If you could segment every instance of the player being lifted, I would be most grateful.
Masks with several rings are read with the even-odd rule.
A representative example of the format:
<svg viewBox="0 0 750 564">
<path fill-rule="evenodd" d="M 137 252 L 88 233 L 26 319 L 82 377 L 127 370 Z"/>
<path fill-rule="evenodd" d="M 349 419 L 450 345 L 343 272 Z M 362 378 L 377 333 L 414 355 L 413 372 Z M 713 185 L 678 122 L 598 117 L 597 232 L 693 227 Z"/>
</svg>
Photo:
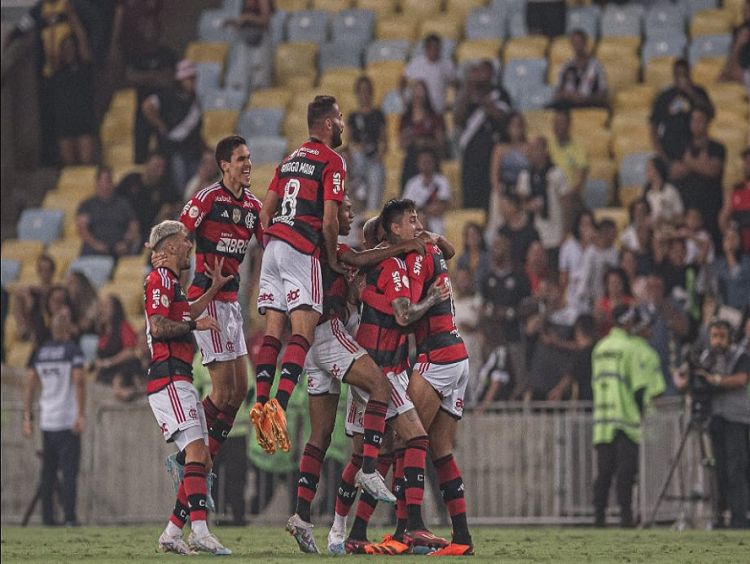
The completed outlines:
<svg viewBox="0 0 750 564">
<path fill-rule="evenodd" d="M 303 552 L 320 553 L 312 535 L 311 504 L 316 492 L 323 460 L 331 439 L 337 412 L 341 380 L 358 388 L 361 396 L 369 397 L 363 415 L 364 436 L 361 467 L 354 481 L 376 499 L 393 503 L 396 499 L 387 488 L 375 466 L 382 440 L 391 387 L 383 372 L 351 336 L 345 327 L 349 319 L 348 299 L 349 287 L 347 276 L 331 270 L 324 261 L 322 266 L 323 282 L 323 313 L 315 330 L 315 336 L 304 366 L 308 379 L 309 409 L 311 432 L 300 463 L 300 475 L 298 483 L 296 512 L 287 522 L 287 530 L 294 536 Z M 420 239 L 414 238 L 388 248 L 370 250 L 359 253 L 343 243 L 337 246 L 338 259 L 341 263 L 357 268 L 374 265 L 389 257 L 415 250 L 421 252 L 425 245 Z M 349 235 L 353 218 L 351 200 L 345 195 L 338 214 L 339 235 Z"/>
<path fill-rule="evenodd" d="M 208 431 L 203 405 L 192 383 L 192 364 L 194 349 L 191 331 L 219 330 L 216 319 L 211 316 L 200 316 L 214 297 L 232 277 L 221 275 L 223 259 L 203 271 L 209 283 L 200 299 L 189 304 L 179 282 L 179 274 L 190 267 L 191 242 L 186 229 L 180 222 L 167 220 L 152 228 L 148 245 L 153 251 L 162 253 L 161 266 L 150 272 L 145 283 L 145 310 L 147 318 L 147 338 L 151 353 L 147 389 L 149 404 L 166 441 L 175 443 L 185 455 L 184 476 L 181 480 L 173 513 L 158 542 L 161 551 L 188 554 L 198 550 L 220 555 L 231 554 L 208 529 L 206 521 L 206 475 L 210 470 L 212 462 L 208 446 Z M 182 530 L 189 515 L 191 523 L 191 533 L 187 544 L 182 538 Z"/>
<path fill-rule="evenodd" d="M 344 196 L 346 168 L 345 161 L 333 149 L 341 145 L 344 123 L 338 104 L 333 96 L 317 96 L 308 106 L 307 119 L 310 138 L 279 165 L 266 197 L 261 217 L 267 239 L 262 261 L 257 307 L 266 319 L 265 335 L 258 357 L 256 376 L 257 402 L 250 412 L 259 444 L 268 452 L 274 452 L 277 446 L 287 452 L 290 447 L 285 413 L 289 399 L 300 377 L 322 310 L 323 287 L 320 262 L 321 250 L 325 250 L 327 265 L 334 273 L 346 273 L 337 258 L 336 247 L 339 232 L 338 211 Z M 291 335 L 281 362 L 281 375 L 276 397 L 269 399 L 287 316 L 291 322 Z"/>
</svg>

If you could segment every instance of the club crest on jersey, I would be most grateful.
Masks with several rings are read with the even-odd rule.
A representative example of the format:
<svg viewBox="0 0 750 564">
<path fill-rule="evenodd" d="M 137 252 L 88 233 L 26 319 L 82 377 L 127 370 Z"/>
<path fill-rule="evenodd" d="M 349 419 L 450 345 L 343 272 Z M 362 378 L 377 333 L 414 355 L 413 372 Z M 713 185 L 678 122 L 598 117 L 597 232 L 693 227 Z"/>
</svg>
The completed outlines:
<svg viewBox="0 0 750 564">
<path fill-rule="evenodd" d="M 194 205 L 188 210 L 188 214 L 190 218 L 194 219 L 198 217 L 200 212 L 198 207 Z"/>
<path fill-rule="evenodd" d="M 245 225 L 247 229 L 252 230 L 254 226 L 255 221 L 255 217 L 253 213 L 247 213 L 245 217 Z"/>
<path fill-rule="evenodd" d="M 235 224 L 239 224 L 241 220 L 241 212 L 238 208 L 234 208 L 233 211 L 232 215 L 232 219 Z"/>
<path fill-rule="evenodd" d="M 195 408 L 191 408 L 188 413 L 189 418 L 192 419 L 198 419 L 197 411 Z"/>
</svg>

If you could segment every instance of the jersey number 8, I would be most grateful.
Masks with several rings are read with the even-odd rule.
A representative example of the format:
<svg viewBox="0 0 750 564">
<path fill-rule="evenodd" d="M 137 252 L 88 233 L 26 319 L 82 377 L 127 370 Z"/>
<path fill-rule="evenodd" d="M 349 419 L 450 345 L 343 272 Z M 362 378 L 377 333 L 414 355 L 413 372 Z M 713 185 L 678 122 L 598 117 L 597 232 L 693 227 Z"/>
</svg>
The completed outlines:
<svg viewBox="0 0 750 564">
<path fill-rule="evenodd" d="M 297 197 L 301 187 L 300 181 L 293 178 L 288 180 L 284 188 L 284 195 L 280 209 L 280 215 L 288 218 L 292 218 L 296 215 Z"/>
</svg>

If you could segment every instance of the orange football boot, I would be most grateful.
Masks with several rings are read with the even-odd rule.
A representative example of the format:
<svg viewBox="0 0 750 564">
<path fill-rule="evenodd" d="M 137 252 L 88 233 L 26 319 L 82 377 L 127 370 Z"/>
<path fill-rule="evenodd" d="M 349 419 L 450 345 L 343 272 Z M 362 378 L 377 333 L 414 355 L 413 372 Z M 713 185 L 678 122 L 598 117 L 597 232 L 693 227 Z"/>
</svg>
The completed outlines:
<svg viewBox="0 0 750 564">
<path fill-rule="evenodd" d="M 266 453 L 271 454 L 275 453 L 276 448 L 273 436 L 273 431 L 271 421 L 265 415 L 263 404 L 256 403 L 249 412 L 249 416 L 255 428 L 257 442 Z"/>
<path fill-rule="evenodd" d="M 278 402 L 279 401 L 275 398 L 268 401 L 264 406 L 264 413 L 265 419 L 269 421 L 272 431 L 271 437 L 275 440 L 276 446 L 285 452 L 289 452 L 290 448 L 290 440 L 287 431 L 287 425 L 285 413 Z"/>
</svg>

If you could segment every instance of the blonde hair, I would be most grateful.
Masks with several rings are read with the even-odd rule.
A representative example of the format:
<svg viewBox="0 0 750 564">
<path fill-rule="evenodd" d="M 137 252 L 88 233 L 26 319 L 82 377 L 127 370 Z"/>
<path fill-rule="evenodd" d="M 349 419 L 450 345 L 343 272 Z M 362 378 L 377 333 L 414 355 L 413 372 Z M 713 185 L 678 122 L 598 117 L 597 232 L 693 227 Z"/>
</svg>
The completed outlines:
<svg viewBox="0 0 750 564">
<path fill-rule="evenodd" d="M 153 251 L 156 251 L 163 241 L 171 236 L 185 232 L 185 227 L 181 222 L 174 220 L 165 220 L 152 227 L 147 245 L 145 246 Z"/>
</svg>

